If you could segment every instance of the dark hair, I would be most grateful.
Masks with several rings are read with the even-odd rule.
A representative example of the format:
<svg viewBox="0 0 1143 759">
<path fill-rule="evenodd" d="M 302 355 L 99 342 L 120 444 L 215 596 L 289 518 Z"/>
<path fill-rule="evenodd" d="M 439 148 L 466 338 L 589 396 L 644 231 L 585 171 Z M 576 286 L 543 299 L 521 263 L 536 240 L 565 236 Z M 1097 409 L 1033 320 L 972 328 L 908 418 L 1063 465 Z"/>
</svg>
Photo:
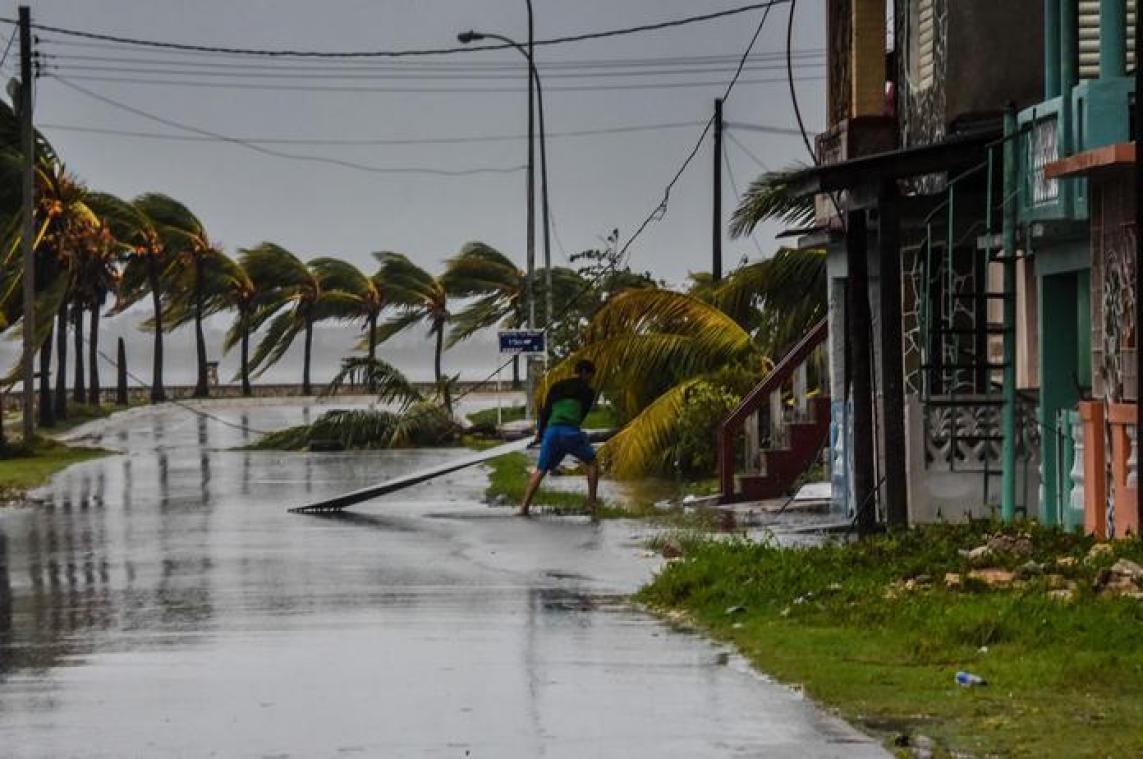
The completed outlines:
<svg viewBox="0 0 1143 759">
<path fill-rule="evenodd" d="M 596 370 L 594 363 L 589 360 L 584 359 L 577 361 L 575 368 L 575 372 L 577 375 L 582 374 L 594 374 Z"/>
</svg>

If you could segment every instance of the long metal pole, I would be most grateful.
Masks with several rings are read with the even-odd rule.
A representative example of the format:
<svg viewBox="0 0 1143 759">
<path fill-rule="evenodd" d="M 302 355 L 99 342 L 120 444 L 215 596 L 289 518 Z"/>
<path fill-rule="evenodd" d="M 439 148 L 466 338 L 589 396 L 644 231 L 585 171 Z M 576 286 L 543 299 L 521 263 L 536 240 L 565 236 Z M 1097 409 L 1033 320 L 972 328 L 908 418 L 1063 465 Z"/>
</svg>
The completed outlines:
<svg viewBox="0 0 1143 759">
<path fill-rule="evenodd" d="M 528 20 L 528 41 L 527 48 L 528 70 L 528 116 L 527 187 L 527 232 L 526 297 L 528 309 L 528 326 L 530 330 L 535 328 L 534 270 L 535 264 L 535 97 L 533 69 L 533 16 L 531 0 L 527 0 Z M 526 362 L 527 377 L 526 386 L 527 397 L 526 404 L 526 413 L 528 418 L 532 418 L 534 409 L 534 380 L 531 357 L 527 357 Z"/>
<path fill-rule="evenodd" d="M 533 59 L 529 63 L 536 90 L 539 128 L 542 209 L 545 280 L 545 329 L 550 330 L 553 317 L 553 301 L 550 232 L 550 221 L 548 187 L 548 163 L 546 155 L 546 137 L 543 95 L 541 81 Z M 545 341 L 545 348 L 547 353 L 547 341 Z"/>
<path fill-rule="evenodd" d="M 1143 34 L 1139 28 L 1137 14 L 1134 44 L 1134 83 L 1135 99 L 1134 132 L 1135 160 L 1134 169 L 1135 199 L 1135 237 L 1136 255 L 1134 285 L 1134 341 L 1136 357 L 1136 428 L 1135 442 L 1137 450 L 1143 449 L 1143 304 L 1139 303 L 1143 288 L 1143 162 L 1143 96 L 1143 65 Z M 1143 515 L 1143 486 L 1139 482 L 1137 462 L 1136 486 L 1137 502 L 1137 514 Z"/>
<path fill-rule="evenodd" d="M 713 182 L 712 193 L 713 197 L 712 232 L 712 277 L 715 282 L 720 282 L 722 277 L 722 149 L 723 113 L 723 99 L 714 100 L 713 147 Z"/>
<path fill-rule="evenodd" d="M 35 299 L 34 216 L 34 144 L 32 82 L 32 41 L 30 29 L 30 11 L 28 6 L 19 6 L 19 18 L 21 83 L 20 98 L 21 142 L 23 158 L 22 200 L 23 318 L 23 342 L 22 365 L 23 391 L 23 434 L 25 442 L 30 442 L 34 434 L 34 382 L 33 357 L 35 350 L 35 322 L 34 303 Z"/>
<path fill-rule="evenodd" d="M 1003 265 L 1003 342 L 1002 463 L 1001 513 L 1003 521 L 1011 522 L 1015 519 L 1016 501 L 1016 334 L 1016 185 L 1018 180 L 1016 162 L 1016 115 L 1014 107 L 1009 106 L 1004 116 L 1003 187 L 1002 227 L 1004 252 Z M 990 175 L 986 181 L 993 181 Z"/>
</svg>

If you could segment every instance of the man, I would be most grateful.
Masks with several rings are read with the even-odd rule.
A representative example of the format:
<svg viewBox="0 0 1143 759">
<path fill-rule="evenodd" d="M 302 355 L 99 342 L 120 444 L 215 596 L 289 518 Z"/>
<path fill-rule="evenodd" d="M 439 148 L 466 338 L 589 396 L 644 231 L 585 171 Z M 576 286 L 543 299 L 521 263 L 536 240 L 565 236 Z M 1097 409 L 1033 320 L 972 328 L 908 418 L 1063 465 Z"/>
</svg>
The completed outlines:
<svg viewBox="0 0 1143 759">
<path fill-rule="evenodd" d="M 535 442 L 541 445 L 537 468 L 532 472 L 518 515 L 528 516 L 531 502 L 545 475 L 558 467 L 565 455 L 571 454 L 585 465 L 588 484 L 588 509 L 594 519 L 598 480 L 598 469 L 593 448 L 581 428 L 584 419 L 594 404 L 595 394 L 589 383 L 595 372 L 594 363 L 583 359 L 575 365 L 575 376 L 558 382 L 551 387 L 538 417 L 538 427 Z"/>
</svg>

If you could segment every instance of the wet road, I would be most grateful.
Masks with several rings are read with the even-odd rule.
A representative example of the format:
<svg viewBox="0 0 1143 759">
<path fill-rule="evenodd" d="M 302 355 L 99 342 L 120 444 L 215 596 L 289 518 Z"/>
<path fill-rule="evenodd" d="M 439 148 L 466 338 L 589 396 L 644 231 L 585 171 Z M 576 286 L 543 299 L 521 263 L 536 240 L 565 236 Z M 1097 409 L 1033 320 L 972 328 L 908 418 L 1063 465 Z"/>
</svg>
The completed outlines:
<svg viewBox="0 0 1143 759">
<path fill-rule="evenodd" d="M 668 628 L 612 599 L 637 588 L 658 565 L 640 551 L 638 526 L 613 522 L 594 526 L 576 518 L 519 520 L 480 503 L 483 475 L 464 472 L 366 505 L 341 518 L 286 515 L 285 507 L 363 485 L 464 452 L 420 451 L 313 455 L 225 450 L 243 442 L 244 432 L 176 408 L 143 408 L 95 424 L 97 441 L 127 453 L 74 466 L 43 491 L 44 507 L 0 510 L 0 755 L 13 757 L 124 756 L 322 757 L 883 756 L 876 744 L 818 711 L 792 691 L 766 681 L 719 645 Z M 221 419 L 265 429 L 300 421 L 306 411 L 297 405 L 242 406 L 221 403 L 207 407 Z"/>
</svg>

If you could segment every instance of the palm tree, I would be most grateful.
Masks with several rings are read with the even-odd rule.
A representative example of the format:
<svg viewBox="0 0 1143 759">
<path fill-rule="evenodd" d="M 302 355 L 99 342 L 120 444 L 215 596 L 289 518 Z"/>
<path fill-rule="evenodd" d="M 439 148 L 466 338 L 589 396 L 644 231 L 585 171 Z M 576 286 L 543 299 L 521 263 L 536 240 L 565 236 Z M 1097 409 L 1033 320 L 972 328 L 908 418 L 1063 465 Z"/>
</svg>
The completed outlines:
<svg viewBox="0 0 1143 759">
<path fill-rule="evenodd" d="M 313 327 L 315 321 L 338 316 L 332 302 L 341 300 L 336 296 L 324 298 L 317 272 L 290 252 L 273 243 L 263 242 L 259 246 L 241 251 L 240 261 L 258 292 L 258 303 L 249 323 L 252 332 L 269 321 L 267 331 L 257 346 L 251 365 L 259 376 L 283 356 L 299 333 L 304 332 L 303 394 L 312 394 L 310 375 Z"/>
<path fill-rule="evenodd" d="M 669 471 L 677 432 L 676 424 L 692 390 L 705 382 L 740 394 L 746 390 L 741 381 L 754 382 L 789 346 L 793 334 L 799 337 L 822 316 L 825 306 L 824 252 L 790 250 L 758 264 L 743 267 L 707 294 L 709 302 L 693 295 L 662 289 L 632 289 L 615 296 L 596 313 L 586 332 L 585 345 L 554 368 L 545 379 L 541 392 L 552 382 L 570 375 L 576 361 L 585 358 L 595 362 L 599 386 L 615 405 L 625 427 L 604 447 L 604 458 L 617 476 L 631 476 Z M 804 299 L 813 303 L 789 312 L 784 310 L 789 299 Z M 762 310 L 762 317 L 755 317 L 750 311 Z"/>
<path fill-rule="evenodd" d="M 73 298 L 76 317 L 75 349 L 76 353 L 76 380 L 74 384 L 74 400 L 78 403 L 86 402 L 92 405 L 100 404 L 99 353 L 99 336 L 100 314 L 108 294 L 116 289 L 118 280 L 118 270 L 117 263 L 122 246 L 114 239 L 109 225 L 101 221 L 98 226 L 90 230 L 79 260 Z M 88 365 L 88 378 L 86 398 L 83 394 L 82 360 L 83 356 L 82 335 L 82 315 L 85 310 L 90 311 L 89 332 L 87 341 Z"/>
<path fill-rule="evenodd" d="M 453 317 L 446 347 L 451 347 L 484 329 L 496 326 L 505 329 L 521 328 L 527 324 L 527 274 L 501 253 L 482 242 L 469 242 L 458 255 L 448 260 L 441 279 L 450 297 L 477 299 Z M 551 272 L 554 312 L 559 315 L 576 298 L 584 293 L 586 285 L 576 271 L 563 267 L 554 267 Z M 519 389 L 520 383 L 518 355 L 513 362 L 513 389 Z M 537 281 L 536 298 L 542 303 L 546 295 L 546 280 Z M 541 310 L 539 326 L 546 327 L 546 314 Z"/>
<path fill-rule="evenodd" d="M 448 292 L 441 278 L 433 276 L 413 263 L 404 255 L 393 252 L 383 252 L 375 254 L 380 263 L 380 276 L 386 285 L 390 303 L 400 308 L 401 312 L 378 327 L 373 332 L 373 338 L 378 344 L 398 333 L 418 323 L 428 323 L 429 333 L 435 340 L 434 361 L 434 376 L 437 387 L 443 391 L 445 386 L 441 363 L 445 328 L 451 318 L 448 309 Z M 446 404 L 451 412 L 451 403 L 447 392 L 443 392 Z"/>
<path fill-rule="evenodd" d="M 368 277 L 354 265 L 339 259 L 326 257 L 312 260 L 309 265 L 316 273 L 323 293 L 327 294 L 326 299 L 334 302 L 330 305 L 341 314 L 337 318 L 348 320 L 362 319 L 366 337 L 368 361 L 372 364 L 376 363 L 377 334 L 378 319 L 386 305 L 384 284 L 380 271 Z M 372 377 L 368 376 L 368 384 L 371 391 L 377 390 Z"/>
<path fill-rule="evenodd" d="M 209 238 L 202 223 L 185 205 L 166 195 L 158 193 L 147 193 L 137 198 L 133 203 L 156 224 L 168 254 L 169 261 L 163 277 L 163 287 L 167 298 L 176 298 L 181 291 L 189 294 L 195 328 L 197 375 L 194 397 L 205 397 L 209 395 L 206 348 L 203 327 L 206 274 L 206 261 L 218 252 L 217 247 Z M 168 331 L 175 325 L 167 324 Z"/>
<path fill-rule="evenodd" d="M 148 216 L 137 203 L 124 201 L 107 193 L 92 193 L 87 200 L 98 216 L 109 224 L 113 237 L 121 243 L 127 253 L 127 261 L 121 273 L 112 314 L 120 313 L 150 293 L 153 313 L 149 326 L 154 332 L 151 401 L 155 404 L 166 400 L 163 378 L 163 292 L 162 279 L 172 256 L 164 241 L 164 233 L 160 225 Z"/>
<path fill-rule="evenodd" d="M 163 323 L 171 331 L 192 322 L 222 312 L 233 310 L 238 313 L 224 340 L 223 350 L 228 351 L 237 344 L 241 344 L 241 364 L 237 377 L 241 379 L 243 395 L 250 396 L 252 391 L 249 379 L 249 340 L 252 329 L 251 323 L 258 301 L 258 292 L 251 278 L 241 264 L 213 247 L 200 254 L 198 264 L 201 274 L 196 286 L 174 288 L 169 291 L 164 306 Z"/>
</svg>

